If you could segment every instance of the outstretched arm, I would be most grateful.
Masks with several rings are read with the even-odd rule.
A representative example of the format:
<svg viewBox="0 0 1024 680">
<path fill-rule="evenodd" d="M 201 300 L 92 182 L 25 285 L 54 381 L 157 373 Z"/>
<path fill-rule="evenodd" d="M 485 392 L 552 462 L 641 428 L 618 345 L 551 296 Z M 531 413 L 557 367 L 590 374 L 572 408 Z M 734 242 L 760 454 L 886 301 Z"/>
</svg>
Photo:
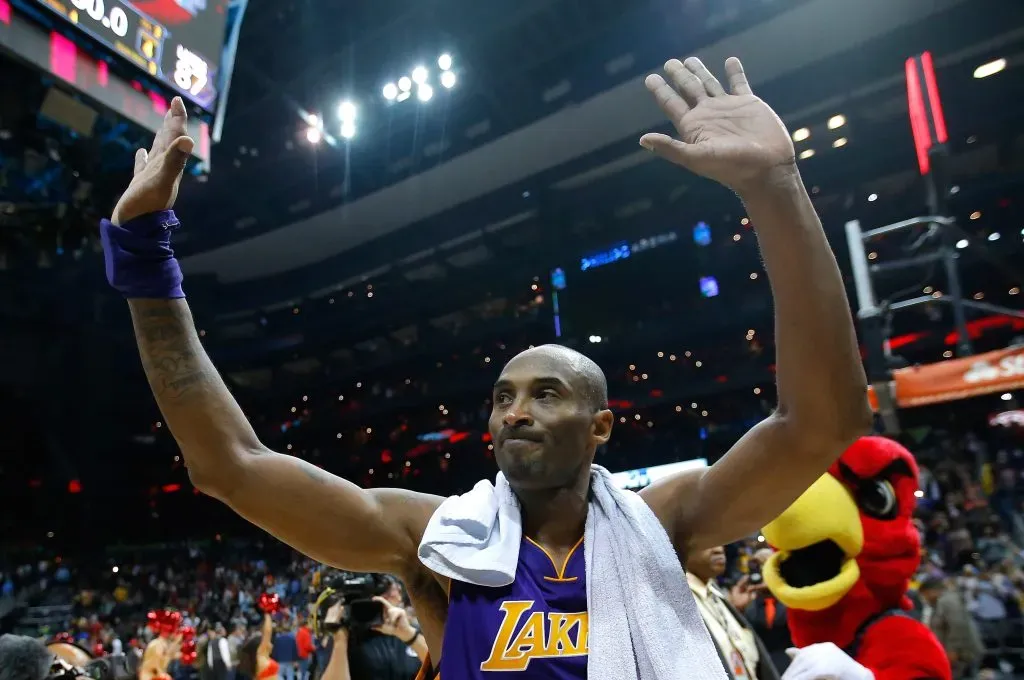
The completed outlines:
<svg viewBox="0 0 1024 680">
<path fill-rule="evenodd" d="M 647 86 L 676 127 L 682 141 L 655 134 L 644 135 L 640 143 L 669 160 L 732 188 L 741 197 L 754 224 L 774 297 L 778 405 L 775 413 L 743 436 L 723 458 L 704 471 L 685 473 L 645 489 L 644 496 L 684 549 L 720 545 L 752 533 L 781 513 L 831 465 L 854 439 L 870 428 L 871 418 L 866 396 L 866 380 L 859 355 L 850 309 L 837 263 L 796 168 L 793 146 L 787 130 L 775 113 L 752 93 L 739 61 L 733 58 L 726 63 L 731 93 L 694 57 L 683 64 L 674 59 L 665 65 L 671 85 L 659 76 L 648 76 Z"/>
<path fill-rule="evenodd" d="M 136 337 L 147 378 L 164 418 L 181 449 L 194 485 L 224 502 L 241 515 L 316 560 L 351 570 L 403 573 L 415 562 L 417 545 L 427 521 L 441 498 L 394 489 L 366 491 L 295 457 L 274 453 L 261 443 L 200 344 L 189 309 L 180 288 L 180 275 L 170 249 L 168 224 L 176 225 L 167 211 L 173 204 L 191 141 L 185 134 L 186 111 L 180 98 L 175 98 L 150 151 L 140 150 L 136 157 L 135 176 L 103 229 L 108 281 L 128 298 Z"/>
</svg>

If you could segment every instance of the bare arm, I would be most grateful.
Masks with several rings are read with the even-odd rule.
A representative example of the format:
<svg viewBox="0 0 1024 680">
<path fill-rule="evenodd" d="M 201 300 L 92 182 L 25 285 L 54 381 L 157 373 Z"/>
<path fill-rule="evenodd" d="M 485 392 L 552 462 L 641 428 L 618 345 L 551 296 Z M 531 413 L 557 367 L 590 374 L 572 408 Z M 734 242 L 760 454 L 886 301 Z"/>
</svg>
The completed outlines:
<svg viewBox="0 0 1024 680">
<path fill-rule="evenodd" d="M 774 298 L 778 403 L 777 411 L 742 437 L 723 458 L 706 470 L 678 475 L 646 489 L 643 494 L 684 548 L 702 548 L 723 544 L 754 532 L 782 512 L 836 460 L 850 443 L 870 427 L 871 419 L 866 397 L 866 380 L 859 355 L 850 309 L 837 263 L 795 166 L 788 132 L 769 107 L 752 95 L 738 60 L 727 63 L 733 94 L 729 95 L 700 62 L 687 60 L 686 65 L 666 65 L 671 77 L 686 100 L 682 121 L 675 124 L 685 138 L 695 125 L 699 136 L 719 136 L 721 141 L 709 154 L 693 150 L 706 142 L 685 143 L 681 152 L 687 166 L 733 187 L 741 195 L 756 230 Z M 651 88 L 667 112 L 678 95 L 662 81 Z"/>
<path fill-rule="evenodd" d="M 350 669 L 348 659 L 348 631 L 345 629 L 341 629 L 333 635 L 333 646 L 330 659 L 321 676 L 321 680 L 350 680 Z"/>
<path fill-rule="evenodd" d="M 263 446 L 201 346 L 186 300 L 134 300 L 129 301 L 137 342 L 147 378 L 162 413 L 183 454 L 192 481 L 200 490 L 221 500 L 244 517 L 313 559 L 349 570 L 405 573 L 414 560 L 421 533 L 441 498 L 397 489 L 365 490 L 297 458 L 273 452 Z"/>
<path fill-rule="evenodd" d="M 273 624 L 271 615 L 265 612 L 261 627 L 261 638 L 256 653 L 258 658 L 269 659 L 272 651 Z"/>
</svg>

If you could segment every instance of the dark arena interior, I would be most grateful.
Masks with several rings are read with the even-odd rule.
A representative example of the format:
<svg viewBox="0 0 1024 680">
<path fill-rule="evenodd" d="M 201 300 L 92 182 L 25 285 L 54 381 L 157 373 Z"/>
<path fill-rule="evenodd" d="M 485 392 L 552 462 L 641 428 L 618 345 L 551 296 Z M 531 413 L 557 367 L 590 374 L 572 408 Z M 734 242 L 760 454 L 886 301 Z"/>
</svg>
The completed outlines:
<svg viewBox="0 0 1024 680">
<path fill-rule="evenodd" d="M 132 178 L 135 150 L 149 146 L 174 96 L 182 96 L 194 140 L 174 208 L 183 225 L 172 240 L 200 341 L 263 444 L 367 489 L 398 488 L 450 497 L 499 472 L 488 424 L 495 380 L 507 361 L 525 349 L 557 342 L 590 356 L 606 373 L 615 434 L 595 455 L 622 487 L 637 490 L 670 471 L 710 466 L 777 406 L 775 308 L 755 225 L 734 191 L 664 161 L 636 143 L 643 132 L 676 134 L 643 86 L 669 59 L 697 55 L 720 77 L 726 57 L 741 58 L 755 93 L 778 113 L 793 140 L 797 166 L 840 267 L 876 407 L 874 431 L 895 438 L 913 453 L 921 474 L 912 521 L 923 546 L 910 591 L 936 580 L 964 600 L 962 625 L 976 632 L 983 648 L 971 657 L 946 645 L 955 677 L 1024 678 L 1024 140 L 1024 4 L 999 0 L 530 0 L 375 2 L 200 0 L 0 0 L 0 607 L 0 632 L 77 642 L 92 658 L 137 657 L 110 677 L 164 677 L 137 664 L 160 630 L 150 612 L 175 611 L 197 640 L 159 669 L 174 678 L 247 676 L 237 657 L 247 632 L 260 631 L 261 607 L 274 612 L 273 660 L 283 680 L 325 677 L 323 607 L 311 653 L 302 641 L 328 580 L 360 602 L 401 582 L 340 573 L 293 550 L 193 485 L 184 455 L 149 390 L 124 297 L 107 284 L 100 228 Z M 714 578 L 726 595 L 760 573 L 755 556 L 770 545 L 757 531 L 725 548 L 726 568 Z M 807 548 L 797 582 L 834 577 L 848 553 L 828 540 Z M 219 623 L 232 647 L 223 668 L 204 665 Z M 370 673 L 353 660 L 351 677 L 414 677 Z M 902 381 L 918 375 L 916 403 Z M 761 591 L 733 605 L 756 608 Z"/>
</svg>

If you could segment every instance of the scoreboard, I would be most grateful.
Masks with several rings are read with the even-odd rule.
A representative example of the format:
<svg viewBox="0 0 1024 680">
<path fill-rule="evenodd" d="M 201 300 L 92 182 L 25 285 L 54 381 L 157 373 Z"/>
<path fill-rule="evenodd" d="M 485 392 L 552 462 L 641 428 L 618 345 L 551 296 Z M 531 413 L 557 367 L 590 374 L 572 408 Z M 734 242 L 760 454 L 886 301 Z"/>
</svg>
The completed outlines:
<svg viewBox="0 0 1024 680">
<path fill-rule="evenodd" d="M 30 0 L 56 14 L 112 51 L 178 92 L 195 104 L 210 112 L 215 110 L 219 93 L 221 58 L 225 43 L 228 17 L 228 0 Z"/>
</svg>

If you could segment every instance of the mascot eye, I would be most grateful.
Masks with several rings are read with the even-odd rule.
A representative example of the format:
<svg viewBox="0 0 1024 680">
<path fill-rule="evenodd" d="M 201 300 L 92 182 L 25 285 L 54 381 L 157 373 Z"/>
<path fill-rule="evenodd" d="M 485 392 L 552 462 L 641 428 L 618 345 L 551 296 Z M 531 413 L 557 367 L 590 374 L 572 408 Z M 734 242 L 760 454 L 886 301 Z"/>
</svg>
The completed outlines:
<svg viewBox="0 0 1024 680">
<path fill-rule="evenodd" d="M 896 495 L 892 485 L 887 481 L 879 480 L 865 482 L 858 490 L 858 504 L 868 516 L 878 519 L 892 519 L 897 515 L 898 505 Z"/>
</svg>

